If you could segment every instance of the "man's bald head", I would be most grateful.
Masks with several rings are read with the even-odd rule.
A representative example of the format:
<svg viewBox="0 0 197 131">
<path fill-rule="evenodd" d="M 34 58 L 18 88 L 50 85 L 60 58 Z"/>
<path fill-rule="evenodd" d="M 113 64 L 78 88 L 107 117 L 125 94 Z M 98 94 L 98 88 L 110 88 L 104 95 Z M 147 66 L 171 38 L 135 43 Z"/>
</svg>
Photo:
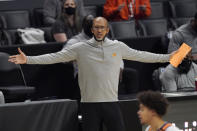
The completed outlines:
<svg viewBox="0 0 197 131">
<path fill-rule="evenodd" d="M 94 18 L 93 22 L 93 26 L 95 22 L 103 21 L 104 22 L 106 27 L 108 27 L 108 22 L 106 18 L 102 17 L 98 17 Z"/>
</svg>

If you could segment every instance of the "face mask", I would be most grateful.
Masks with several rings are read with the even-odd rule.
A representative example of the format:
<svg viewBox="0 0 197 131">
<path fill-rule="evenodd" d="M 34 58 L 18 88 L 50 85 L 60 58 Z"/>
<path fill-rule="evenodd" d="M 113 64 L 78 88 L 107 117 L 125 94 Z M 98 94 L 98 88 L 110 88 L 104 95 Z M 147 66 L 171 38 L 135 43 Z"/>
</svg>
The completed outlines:
<svg viewBox="0 0 197 131">
<path fill-rule="evenodd" d="M 75 12 L 76 8 L 68 7 L 69 8 L 64 8 L 64 13 L 69 14 L 67 15 L 71 15 L 75 14 Z"/>
</svg>

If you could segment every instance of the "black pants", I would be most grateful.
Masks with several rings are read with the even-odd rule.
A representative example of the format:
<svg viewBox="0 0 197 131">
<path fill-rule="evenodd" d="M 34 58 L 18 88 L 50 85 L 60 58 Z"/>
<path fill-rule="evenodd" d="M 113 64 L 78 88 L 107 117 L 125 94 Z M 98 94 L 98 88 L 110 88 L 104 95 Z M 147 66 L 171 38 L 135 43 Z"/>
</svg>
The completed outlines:
<svg viewBox="0 0 197 131">
<path fill-rule="evenodd" d="M 125 131 L 125 127 L 122 114 L 120 109 L 119 104 L 118 102 L 105 102 L 103 103 L 83 103 L 81 104 L 82 114 L 82 119 L 83 125 L 82 123 L 83 129 L 83 131 L 99 131 L 102 124 L 102 123 L 106 126 L 107 130 L 108 131 Z"/>
</svg>

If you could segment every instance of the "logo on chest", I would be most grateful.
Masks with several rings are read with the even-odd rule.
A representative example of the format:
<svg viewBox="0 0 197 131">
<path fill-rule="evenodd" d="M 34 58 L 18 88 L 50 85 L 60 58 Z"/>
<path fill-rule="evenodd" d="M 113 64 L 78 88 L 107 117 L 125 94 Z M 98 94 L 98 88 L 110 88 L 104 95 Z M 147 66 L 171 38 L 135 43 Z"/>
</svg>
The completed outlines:
<svg viewBox="0 0 197 131">
<path fill-rule="evenodd" d="M 113 57 L 117 56 L 117 54 L 115 53 L 113 53 L 112 56 Z"/>
</svg>

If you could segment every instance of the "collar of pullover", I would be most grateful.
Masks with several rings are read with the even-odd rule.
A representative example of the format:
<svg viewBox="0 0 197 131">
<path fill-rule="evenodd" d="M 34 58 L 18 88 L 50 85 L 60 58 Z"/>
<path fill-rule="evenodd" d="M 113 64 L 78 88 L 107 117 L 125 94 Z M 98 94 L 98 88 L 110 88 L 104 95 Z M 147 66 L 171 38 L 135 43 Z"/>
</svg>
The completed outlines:
<svg viewBox="0 0 197 131">
<path fill-rule="evenodd" d="M 100 47 L 109 45 L 110 44 L 109 40 L 110 41 L 107 37 L 103 40 L 105 41 L 96 41 L 94 37 L 89 40 L 88 41 L 89 44 L 95 47 Z"/>
</svg>

